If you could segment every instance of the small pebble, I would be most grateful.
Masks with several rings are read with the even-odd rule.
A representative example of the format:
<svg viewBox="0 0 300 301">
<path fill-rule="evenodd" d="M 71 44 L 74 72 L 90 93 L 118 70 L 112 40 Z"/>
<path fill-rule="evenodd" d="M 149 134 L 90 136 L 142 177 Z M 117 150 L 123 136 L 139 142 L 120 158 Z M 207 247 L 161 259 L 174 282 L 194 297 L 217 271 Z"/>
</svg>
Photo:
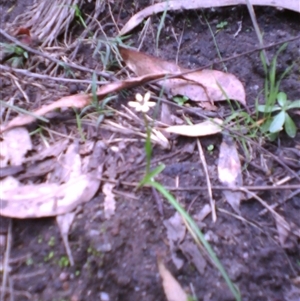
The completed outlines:
<svg viewBox="0 0 300 301">
<path fill-rule="evenodd" d="M 109 301 L 110 300 L 109 295 L 105 292 L 101 292 L 100 295 L 100 300 L 103 301 Z"/>
</svg>

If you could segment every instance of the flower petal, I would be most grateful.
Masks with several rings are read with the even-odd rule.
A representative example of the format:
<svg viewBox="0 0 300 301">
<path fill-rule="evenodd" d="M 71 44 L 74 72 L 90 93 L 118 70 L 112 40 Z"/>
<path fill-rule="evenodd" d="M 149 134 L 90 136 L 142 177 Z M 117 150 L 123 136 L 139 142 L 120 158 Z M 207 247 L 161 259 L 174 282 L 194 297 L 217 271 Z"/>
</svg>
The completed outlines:
<svg viewBox="0 0 300 301">
<path fill-rule="evenodd" d="M 133 101 L 129 101 L 128 104 L 129 106 L 133 108 L 138 108 L 136 107 L 141 105 L 137 102 Z"/>
<path fill-rule="evenodd" d="M 149 91 L 148 90 L 144 96 L 144 102 L 146 103 L 150 100 L 151 96 L 151 92 Z"/>
<path fill-rule="evenodd" d="M 153 107 L 157 104 L 154 102 L 148 102 L 147 105 L 149 107 Z"/>
<path fill-rule="evenodd" d="M 143 97 L 140 93 L 137 93 L 135 97 L 136 101 L 137 101 L 141 103 L 142 103 L 144 98 Z"/>
</svg>

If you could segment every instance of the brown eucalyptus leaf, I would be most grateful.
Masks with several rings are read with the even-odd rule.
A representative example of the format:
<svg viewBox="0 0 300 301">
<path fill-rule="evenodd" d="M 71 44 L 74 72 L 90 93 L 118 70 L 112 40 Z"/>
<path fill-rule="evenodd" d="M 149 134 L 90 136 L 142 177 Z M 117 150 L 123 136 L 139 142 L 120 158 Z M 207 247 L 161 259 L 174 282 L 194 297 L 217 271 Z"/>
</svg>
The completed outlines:
<svg viewBox="0 0 300 301">
<path fill-rule="evenodd" d="M 162 60 L 138 51 L 122 47 L 118 47 L 122 57 L 127 66 L 138 76 L 142 76 L 154 74 L 177 75 L 177 78 L 166 78 L 159 81 L 157 83 L 164 88 L 165 91 L 174 96 L 179 95 L 183 95 L 194 101 L 219 101 L 229 99 L 233 99 L 239 101 L 241 104 L 246 105 L 246 96 L 243 84 L 239 81 L 235 75 L 214 70 L 204 70 L 191 72 L 187 74 L 180 74 L 191 71 L 180 67 L 174 63 Z"/>
</svg>

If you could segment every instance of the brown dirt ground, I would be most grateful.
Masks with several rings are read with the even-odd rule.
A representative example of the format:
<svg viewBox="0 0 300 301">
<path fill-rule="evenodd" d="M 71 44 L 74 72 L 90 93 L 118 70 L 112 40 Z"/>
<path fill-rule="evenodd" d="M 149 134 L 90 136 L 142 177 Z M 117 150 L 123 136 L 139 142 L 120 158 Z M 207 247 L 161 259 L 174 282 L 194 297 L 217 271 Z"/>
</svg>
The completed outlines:
<svg viewBox="0 0 300 301">
<path fill-rule="evenodd" d="M 142 141 L 131 143 L 125 141 L 125 146 L 121 155 L 115 153 L 108 147 L 106 151 L 108 160 L 105 166 L 115 169 L 118 182 L 115 188 L 117 203 L 115 215 L 109 220 L 104 219 L 103 204 L 104 195 L 100 192 L 89 202 L 83 206 L 70 231 L 69 240 L 75 262 L 73 267 L 60 266 L 65 250 L 54 218 L 22 220 L 13 220 L 13 235 L 10 276 L 15 301 L 35 300 L 52 301 L 84 301 L 105 300 L 105 292 L 111 301 L 126 300 L 161 301 L 165 299 L 156 263 L 157 253 L 163 254 L 165 263 L 183 286 L 189 290 L 193 287 L 197 300 L 225 301 L 234 300 L 216 268 L 207 261 L 205 272 L 201 275 L 190 260 L 178 248 L 177 255 L 185 261 L 183 267 L 178 271 L 172 262 L 165 227 L 163 222 L 174 214 L 174 209 L 163 199 L 163 216 L 159 213 L 153 192 L 147 188 L 134 192 L 132 187 L 122 182 L 138 182 L 143 174 L 145 161 Z M 274 220 L 270 214 L 258 215 L 263 208 L 254 198 L 241 204 L 241 215 L 247 222 L 240 220 L 224 211 L 234 213 L 219 191 L 214 191 L 213 196 L 219 209 L 217 222 L 213 223 L 209 215 L 201 224 L 201 229 L 210 239 L 210 243 L 234 282 L 240 290 L 244 301 L 300 301 L 300 287 L 292 283 L 300 275 L 300 240 L 291 234 L 284 248 L 280 245 Z M 177 44 L 173 33 L 183 38 L 177 61 L 184 67 L 195 68 L 205 65 L 217 58 L 216 48 L 201 11 L 168 13 L 161 35 L 158 51 L 155 47 L 156 32 L 160 18 L 153 15 L 151 29 L 147 33 L 141 51 L 156 55 L 166 60 L 175 61 L 177 54 Z M 177 176 L 180 187 L 206 187 L 205 177 L 195 145 L 195 140 L 190 138 L 174 137 L 170 151 L 154 149 L 153 160 L 164 163 L 167 167 L 157 180 L 167 187 L 174 187 Z M 221 21 L 227 21 L 228 25 L 215 36 L 220 53 L 223 58 L 258 47 L 257 38 L 245 6 L 203 10 L 214 32 Z M 298 34 L 300 23 L 299 14 L 265 7 L 256 9 L 257 20 L 264 34 L 264 43 L 269 44 Z M 245 85 L 249 108 L 253 106 L 255 99 L 263 88 L 264 75 L 258 52 L 225 63 L 228 71 L 236 75 Z M 287 78 L 282 81 L 281 90 L 286 92 L 290 99 L 300 99 L 300 67 L 299 54 L 300 40 L 289 43 L 285 52 L 279 56 L 277 72 L 281 73 L 293 62 L 297 63 Z M 176 197 L 194 218 L 208 201 L 207 190 L 172 191 Z M 282 178 L 289 173 L 273 160 L 268 158 L 273 174 L 267 175 L 250 165 L 244 172 L 245 184 L 262 183 L 270 183 L 271 178 Z M 217 178 L 217 161 L 221 136 L 201 138 L 213 186 L 219 184 Z M 300 194 L 294 196 L 276 210 L 296 227 L 300 228 Z M 137 1 L 135 6 L 128 3 L 122 7 L 117 3 L 112 5 L 117 22 L 124 25 L 129 17 L 147 5 L 149 1 Z M 281 135 L 281 144 L 267 142 L 264 147 L 276 155 L 286 147 L 296 148 L 300 146 L 300 131 L 294 140 Z M 285 198 L 291 191 L 270 191 L 259 194 L 269 204 L 273 204 Z M 97 132 L 93 126 L 83 126 L 90 139 L 106 139 L 110 134 L 104 131 Z M 67 133 L 74 132 L 74 122 L 59 120 L 51 127 L 63 130 Z M 89 45 L 83 45 L 79 55 L 83 57 L 83 65 L 92 66 L 96 63 L 89 57 Z M 112 105 L 121 110 L 120 104 L 135 97 L 133 91 L 129 91 L 126 97 L 122 94 Z M 137 37 L 141 30 L 139 26 L 133 33 L 130 41 L 133 46 L 138 46 Z M 230 110 L 226 103 L 218 104 L 225 116 Z M 107 26 L 107 36 L 114 36 L 113 26 Z M 2 218 L 1 231 L 6 234 L 6 219 Z M 253 162 L 260 166 L 258 150 L 253 150 L 257 155 Z M 242 28 L 239 34 L 233 37 L 241 20 Z M 210 154 L 206 149 L 211 143 L 216 147 Z M 270 59 L 278 47 L 267 51 Z M 294 118 L 300 128 L 299 114 Z M 187 146 L 191 146 L 194 151 L 188 153 Z M 299 168 L 291 166 L 299 175 Z M 222 64 L 213 67 L 222 70 Z M 191 116 L 195 123 L 199 117 Z M 75 36 L 79 28 L 74 28 Z M 300 184 L 295 180 L 291 184 Z M 12 21 L 9 16 L 5 21 Z M 140 88 L 134 91 L 144 91 Z"/>
</svg>

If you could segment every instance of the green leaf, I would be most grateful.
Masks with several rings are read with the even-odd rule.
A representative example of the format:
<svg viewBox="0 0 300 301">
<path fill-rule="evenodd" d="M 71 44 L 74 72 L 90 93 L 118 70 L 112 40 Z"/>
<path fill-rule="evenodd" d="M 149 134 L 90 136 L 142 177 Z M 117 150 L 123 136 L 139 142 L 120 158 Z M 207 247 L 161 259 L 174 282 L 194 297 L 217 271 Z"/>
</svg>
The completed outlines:
<svg viewBox="0 0 300 301">
<path fill-rule="evenodd" d="M 272 133 L 274 133 L 282 130 L 284 124 L 285 118 L 285 112 L 283 111 L 281 111 L 274 117 L 270 125 L 269 130 Z"/>
<path fill-rule="evenodd" d="M 284 107 L 287 101 L 287 95 L 283 92 L 279 92 L 277 95 L 277 100 L 280 106 L 283 107 Z"/>
<path fill-rule="evenodd" d="M 138 187 L 139 188 L 147 184 L 152 185 L 151 183 L 154 181 L 155 176 L 156 176 L 162 172 L 165 167 L 165 165 L 163 164 L 158 165 L 155 169 L 151 171 L 147 174 L 144 177 L 139 184 Z"/>
<path fill-rule="evenodd" d="M 172 99 L 179 105 L 183 105 L 190 99 L 186 96 L 176 96 Z"/>
<path fill-rule="evenodd" d="M 300 108 L 300 100 L 296 100 L 292 102 L 287 106 L 287 110 L 295 108 Z"/>
<path fill-rule="evenodd" d="M 24 52 L 24 50 L 20 47 L 16 46 L 14 50 L 14 51 L 17 55 L 22 56 Z"/>
<path fill-rule="evenodd" d="M 269 107 L 265 105 L 258 105 L 257 108 L 258 111 L 264 113 L 269 113 L 281 110 L 281 108 L 277 106 Z"/>
<path fill-rule="evenodd" d="M 294 138 L 296 135 L 297 129 L 295 124 L 291 117 L 286 113 L 285 114 L 285 121 L 284 125 L 285 129 L 286 132 L 289 137 Z"/>
</svg>

